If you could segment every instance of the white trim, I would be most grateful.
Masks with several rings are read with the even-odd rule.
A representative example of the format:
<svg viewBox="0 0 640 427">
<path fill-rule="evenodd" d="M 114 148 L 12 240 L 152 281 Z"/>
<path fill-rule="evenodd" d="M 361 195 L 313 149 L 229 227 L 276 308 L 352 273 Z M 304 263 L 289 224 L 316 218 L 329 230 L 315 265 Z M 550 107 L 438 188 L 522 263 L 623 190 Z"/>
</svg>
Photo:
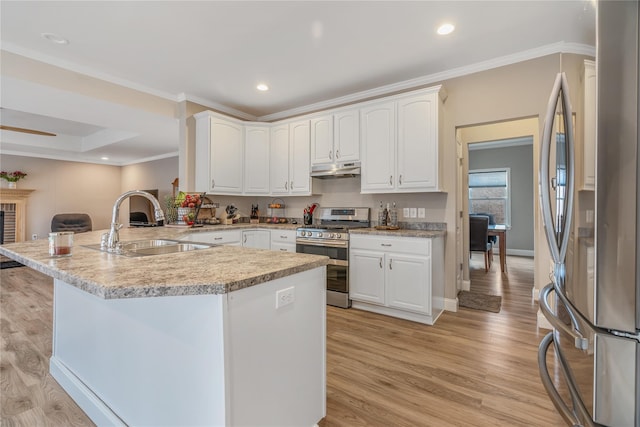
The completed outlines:
<svg viewBox="0 0 640 427">
<path fill-rule="evenodd" d="M 114 166 L 125 166 L 137 164 L 179 156 L 179 152 L 173 152 L 150 157 L 120 162 L 117 162 L 105 160 L 84 158 L 71 158 L 64 155 L 36 153 L 19 151 L 20 150 L 0 150 L 0 154 L 5 155 L 13 155 L 18 156 L 40 158 L 63 161 L 87 163 Z"/>
<path fill-rule="evenodd" d="M 537 315 L 537 328 L 542 329 L 546 329 L 551 330 L 554 328 L 553 327 L 540 310 L 538 310 Z"/>
<path fill-rule="evenodd" d="M 510 256 L 508 255 L 527 257 L 533 258 L 534 256 L 534 251 L 532 250 L 518 249 L 507 249 L 507 255 Z M 495 252 L 499 253 L 499 250 Z"/>
<path fill-rule="evenodd" d="M 489 149 L 510 147 L 521 146 L 533 145 L 533 136 L 527 136 L 525 137 L 512 138 L 501 140 L 494 140 L 483 142 L 473 142 L 468 144 L 469 151 Z"/>
<path fill-rule="evenodd" d="M 273 121 L 348 104 L 407 90 L 475 73 L 558 53 L 571 53 L 595 57 L 596 52 L 595 47 L 578 43 L 559 42 L 520 52 L 495 58 L 477 63 L 384 86 L 325 101 L 255 118 L 251 115 L 220 104 L 212 100 L 206 100 L 183 93 L 174 94 L 152 88 L 126 79 L 118 78 L 90 67 L 80 65 L 18 46 L 10 42 L 2 41 L 0 49 L 65 69 L 152 95 L 177 102 L 188 100 L 196 103 L 223 111 L 236 112 L 231 114 L 241 117 L 252 117 L 251 121 Z"/>
<path fill-rule="evenodd" d="M 114 412 L 59 360 L 54 355 L 50 359 L 50 374 L 97 426 L 118 426 L 127 427 L 127 424 L 122 421 Z"/>
<path fill-rule="evenodd" d="M 257 117 L 248 113 L 246 113 L 228 106 L 209 100 L 195 96 L 183 93 L 177 95 L 177 102 L 187 101 L 195 103 L 212 109 L 218 112 L 225 113 L 237 118 L 249 121 L 258 121 Z"/>
<path fill-rule="evenodd" d="M 144 93 L 177 102 L 177 95 L 149 87 L 126 79 L 118 78 L 90 67 L 83 66 L 48 55 L 37 52 L 14 44 L 10 42 L 2 41 L 0 49 L 9 52 L 51 65 L 70 71 L 78 73 L 104 81 L 135 90 Z"/>
<path fill-rule="evenodd" d="M 569 53 L 585 55 L 595 57 L 595 47 L 577 43 L 558 42 L 514 54 L 508 55 L 477 63 L 392 84 L 313 104 L 259 117 L 258 121 L 273 121 L 348 104 L 353 103 L 402 91 L 416 88 L 475 73 L 558 53 Z"/>
<path fill-rule="evenodd" d="M 444 309 L 445 311 L 456 312 L 458 311 L 458 299 L 457 297 L 453 299 L 449 298 L 445 298 L 444 301 Z"/>
<path fill-rule="evenodd" d="M 461 290 L 463 290 L 470 291 L 471 281 L 469 280 L 463 280 L 462 282 L 462 286 Z"/>
</svg>

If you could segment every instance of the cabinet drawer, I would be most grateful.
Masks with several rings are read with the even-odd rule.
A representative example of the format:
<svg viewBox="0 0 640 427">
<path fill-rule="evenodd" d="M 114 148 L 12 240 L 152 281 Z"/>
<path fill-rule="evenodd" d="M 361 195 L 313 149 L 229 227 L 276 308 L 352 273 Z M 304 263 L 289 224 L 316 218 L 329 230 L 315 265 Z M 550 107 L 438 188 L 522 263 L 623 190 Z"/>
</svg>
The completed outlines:
<svg viewBox="0 0 640 427">
<path fill-rule="evenodd" d="M 390 237 L 378 235 L 352 235 L 350 237 L 350 248 L 399 253 L 404 253 L 429 256 L 431 253 L 431 239 L 427 238 L 399 237 Z"/>
<path fill-rule="evenodd" d="M 295 244 L 296 236 L 296 230 L 271 230 L 271 243 L 288 243 Z"/>
<path fill-rule="evenodd" d="M 206 232 L 192 233 L 184 237 L 182 240 L 215 244 L 222 244 L 241 243 L 241 230 L 232 230 L 230 231 Z"/>
</svg>

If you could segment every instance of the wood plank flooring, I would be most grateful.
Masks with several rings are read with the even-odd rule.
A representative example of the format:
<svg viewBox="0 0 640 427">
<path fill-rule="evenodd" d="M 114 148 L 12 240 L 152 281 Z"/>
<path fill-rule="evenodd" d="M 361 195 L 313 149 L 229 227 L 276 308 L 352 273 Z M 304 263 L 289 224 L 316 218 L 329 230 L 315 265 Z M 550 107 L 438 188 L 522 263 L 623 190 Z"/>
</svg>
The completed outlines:
<svg viewBox="0 0 640 427">
<path fill-rule="evenodd" d="M 328 307 L 327 324 L 327 416 L 319 423 L 320 427 L 391 426 L 564 426 L 544 391 L 537 372 L 536 349 L 545 331 L 538 332 L 535 325 L 537 302 L 531 300 L 532 260 L 524 258 L 508 257 L 508 274 L 502 275 L 495 263 L 490 272 L 485 274 L 482 258 L 472 260 L 472 291 L 483 291 L 504 296 L 500 314 L 462 308 L 456 313 L 445 312 L 434 327 L 357 310 Z M 0 270 L 0 328 L 1 332 L 0 375 L 0 426 L 94 426 L 91 422 L 48 373 L 48 360 L 51 354 L 52 280 L 26 267 Z"/>
</svg>

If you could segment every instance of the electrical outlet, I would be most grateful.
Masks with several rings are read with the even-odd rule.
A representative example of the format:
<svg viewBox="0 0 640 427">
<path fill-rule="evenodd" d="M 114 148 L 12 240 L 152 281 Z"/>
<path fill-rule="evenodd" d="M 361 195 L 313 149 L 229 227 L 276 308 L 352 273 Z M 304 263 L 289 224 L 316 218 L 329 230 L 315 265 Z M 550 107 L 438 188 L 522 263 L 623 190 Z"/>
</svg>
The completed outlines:
<svg viewBox="0 0 640 427">
<path fill-rule="evenodd" d="M 404 218 L 408 218 L 410 214 L 410 209 L 408 208 L 403 208 L 403 216 Z"/>
<path fill-rule="evenodd" d="M 426 216 L 426 209 L 424 208 L 418 208 L 418 218 L 425 218 Z"/>
<path fill-rule="evenodd" d="M 33 233 L 35 234 L 32 234 L 31 239 L 33 240 L 37 240 L 38 238 L 38 237 L 37 233 Z"/>
<path fill-rule="evenodd" d="M 417 208 L 410 208 L 410 218 L 416 218 L 417 216 Z"/>
<path fill-rule="evenodd" d="M 283 289 L 276 292 L 276 309 L 295 303 L 295 298 L 294 287 L 288 287 L 290 288 Z"/>
</svg>

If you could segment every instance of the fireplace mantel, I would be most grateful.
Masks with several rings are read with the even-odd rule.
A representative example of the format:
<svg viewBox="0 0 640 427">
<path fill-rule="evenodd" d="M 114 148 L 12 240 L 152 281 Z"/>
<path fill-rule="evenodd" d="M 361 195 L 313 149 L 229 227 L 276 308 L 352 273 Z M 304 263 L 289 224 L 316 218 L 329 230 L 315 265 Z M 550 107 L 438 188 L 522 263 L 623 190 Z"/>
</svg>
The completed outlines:
<svg viewBox="0 0 640 427">
<path fill-rule="evenodd" d="M 15 232 L 16 242 L 25 241 L 26 225 L 26 203 L 28 196 L 35 190 L 31 189 L 18 189 L 0 188 L 0 204 L 15 204 L 16 220 L 16 228 Z"/>
</svg>

